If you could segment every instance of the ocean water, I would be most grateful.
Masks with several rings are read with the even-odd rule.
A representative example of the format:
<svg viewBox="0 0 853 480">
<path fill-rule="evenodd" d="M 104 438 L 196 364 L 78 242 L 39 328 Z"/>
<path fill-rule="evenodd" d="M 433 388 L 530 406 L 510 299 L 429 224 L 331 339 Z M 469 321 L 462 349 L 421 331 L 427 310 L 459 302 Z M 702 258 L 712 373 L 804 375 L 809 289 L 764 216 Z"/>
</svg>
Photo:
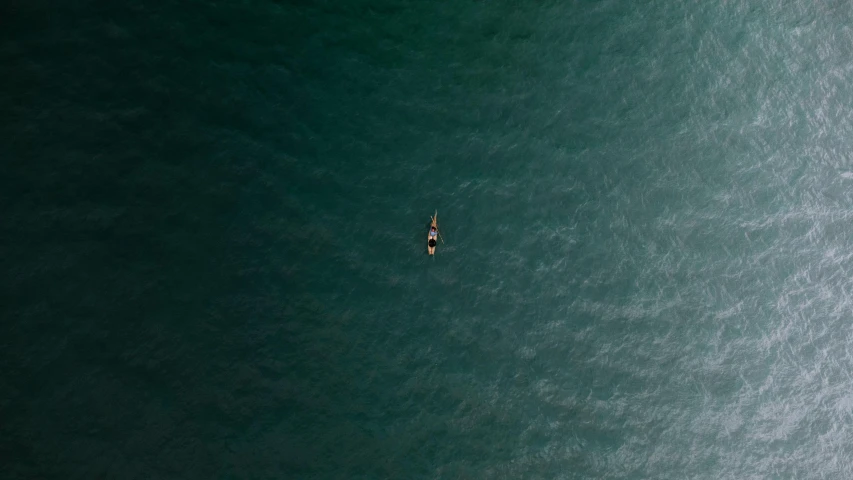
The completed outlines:
<svg viewBox="0 0 853 480">
<path fill-rule="evenodd" d="M 853 5 L 837 1 L 624 2 L 620 1 L 319 1 L 115 2 L 79 0 L 59 3 L 11 1 L 0 7 L 0 298 L 0 478 L 491 479 L 842 479 L 853 477 L 853 279 L 853 113 Z M 437 209 L 443 238 L 434 257 L 426 256 L 426 228 Z"/>
</svg>

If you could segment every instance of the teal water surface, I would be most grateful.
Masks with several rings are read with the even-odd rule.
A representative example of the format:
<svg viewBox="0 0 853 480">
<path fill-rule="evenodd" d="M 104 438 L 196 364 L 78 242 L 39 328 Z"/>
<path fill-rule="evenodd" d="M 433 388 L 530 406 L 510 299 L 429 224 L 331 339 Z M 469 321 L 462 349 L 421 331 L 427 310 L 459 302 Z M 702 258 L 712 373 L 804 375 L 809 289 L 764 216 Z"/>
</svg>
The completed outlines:
<svg viewBox="0 0 853 480">
<path fill-rule="evenodd" d="M 112 2 L 78 0 L 50 7 L 42 2 L 13 2 L 0 8 L 0 104 L 3 108 L 0 193 L 0 469 L 2 478 L 631 479 L 850 478 L 853 473 L 853 391 L 851 387 L 853 183 L 852 143 L 853 9 L 845 2 L 509 2 L 320 1 Z M 426 255 L 426 225 L 437 208 L 444 241 L 433 258 Z"/>
</svg>

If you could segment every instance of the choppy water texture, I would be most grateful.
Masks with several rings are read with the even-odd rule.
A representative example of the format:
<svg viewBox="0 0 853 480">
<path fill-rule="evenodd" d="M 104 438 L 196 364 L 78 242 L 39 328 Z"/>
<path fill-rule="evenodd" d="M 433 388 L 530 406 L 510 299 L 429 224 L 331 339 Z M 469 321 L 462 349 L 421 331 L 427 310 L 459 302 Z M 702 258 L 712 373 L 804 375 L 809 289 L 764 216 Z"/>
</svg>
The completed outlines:
<svg viewBox="0 0 853 480">
<path fill-rule="evenodd" d="M 3 478 L 638 479 L 853 478 L 852 241 L 853 8 L 848 2 L 400 1 L 306 2 L 91 2 L 10 2 L 0 7 L 0 135 L 0 291 L 0 474 Z M 425 252 L 426 224 L 437 208 L 445 242 L 431 259 Z"/>
</svg>

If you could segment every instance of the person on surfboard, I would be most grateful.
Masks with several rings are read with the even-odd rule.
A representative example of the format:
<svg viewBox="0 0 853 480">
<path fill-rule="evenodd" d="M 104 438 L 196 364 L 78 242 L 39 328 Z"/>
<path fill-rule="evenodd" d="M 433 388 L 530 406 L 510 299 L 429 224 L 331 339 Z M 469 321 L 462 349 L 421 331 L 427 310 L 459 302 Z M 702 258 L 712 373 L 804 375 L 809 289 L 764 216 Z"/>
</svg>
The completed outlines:
<svg viewBox="0 0 853 480">
<path fill-rule="evenodd" d="M 428 235 L 428 255 L 434 255 L 436 244 L 437 246 L 437 238 L 440 240 L 441 236 L 437 229 L 437 211 L 436 214 L 431 217 L 431 224 L 430 229 Z"/>
</svg>

